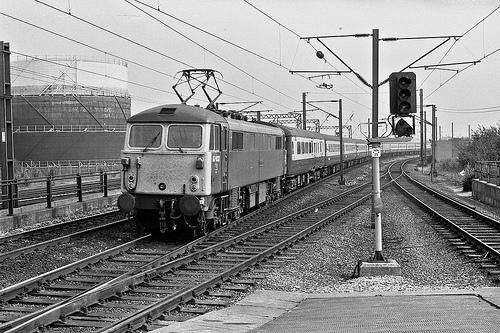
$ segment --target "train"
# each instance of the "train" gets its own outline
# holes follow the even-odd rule
[[[240,217],[244,212],[269,203],[301,187],[340,170],[340,137],[249,119],[236,112],[217,110],[183,104],[162,105],[148,109],[132,116],[127,121],[124,148],[121,152],[122,175],[121,194],[117,200],[118,209],[126,213],[134,213],[138,224],[142,228],[157,235],[167,235],[177,233],[186,233],[194,237],[206,234]],[[371,158],[366,140],[343,138],[344,167],[363,162]],[[392,142],[382,144],[383,154],[403,154],[414,153],[419,150],[419,143],[405,142]]]

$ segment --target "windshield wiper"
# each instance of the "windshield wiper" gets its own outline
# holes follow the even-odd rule
[[[161,131],[157,133],[148,144],[148,146],[147,144],[143,150],[143,152],[146,152],[153,144],[159,136],[161,133]]]
[[[178,148],[181,153],[185,153],[185,151],[182,151],[184,150],[180,147],[178,147]]]

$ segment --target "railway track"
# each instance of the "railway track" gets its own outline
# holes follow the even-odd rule
[[[52,225],[36,229],[1,238],[0,239],[0,260],[4,260],[8,258],[13,258],[17,256],[49,247],[52,247],[70,240],[76,237],[80,237],[86,234],[117,226],[130,221],[128,218],[123,218],[123,213],[116,211],[100,214],[66,222]]]
[[[189,250],[194,245],[188,244],[163,253],[157,251],[146,251],[137,247],[142,240],[147,240],[149,236],[121,245],[90,257],[11,286],[0,291],[0,302],[6,306],[0,308],[0,333],[31,318],[38,313],[46,311],[59,303],[54,301],[55,295],[70,297],[71,294],[77,295],[138,269],[144,269],[158,264]],[[13,242],[33,235],[46,234],[51,234],[54,230],[53,226],[9,237],[8,239]],[[109,269],[102,272],[96,271],[102,268],[106,268],[106,265],[95,266],[99,263],[103,263],[107,261],[130,262],[131,266],[126,268],[122,265],[119,270],[114,271]],[[260,210],[249,214],[240,220],[243,220],[259,214],[265,216],[270,207],[282,204],[284,198]],[[302,188],[294,193],[293,195],[313,190],[311,188],[328,182],[328,177],[317,182]],[[149,252],[153,252],[157,258],[151,258],[141,259],[133,256],[139,254],[134,252],[140,252],[145,255]],[[75,285],[74,292],[69,292],[70,287],[63,285],[78,282],[82,285]],[[72,221],[64,224],[71,228]],[[46,295],[39,295],[42,288]],[[130,255],[137,260],[132,262],[131,258]],[[87,272],[89,268],[93,270],[91,273]],[[200,239],[192,243],[204,241]],[[55,225],[56,229],[62,225]],[[53,286],[55,291],[50,292]],[[60,290],[67,291],[61,294]],[[149,260],[150,266],[146,266]],[[84,279],[79,275],[85,275]],[[93,280],[90,276],[95,276]]]
[[[500,282],[498,278],[500,275],[500,222],[477,211],[472,207],[460,202],[421,183],[412,178],[407,174],[403,166],[395,173],[391,173],[399,190],[409,197],[413,201],[432,216],[436,222],[434,226],[449,242],[466,256],[472,260],[478,263]]]
[[[53,293],[51,297],[57,297],[60,302],[54,302],[47,308],[38,312],[37,318],[29,317],[22,323],[7,322],[3,326],[11,328],[6,332],[31,332],[42,328],[48,330],[55,329],[59,332],[86,331],[119,332],[142,327],[148,323],[159,326],[171,319],[170,311],[177,309],[186,314],[197,315],[228,304],[226,299],[241,291],[246,290],[264,271],[251,267],[264,261],[268,264],[274,260],[286,260],[287,256],[282,254],[303,238],[363,203],[371,197],[371,184],[363,184],[342,193],[270,222],[263,223],[262,215],[258,212],[251,214],[239,223],[219,230],[190,244],[190,252],[175,259],[158,260],[148,268],[144,265],[134,270],[113,275],[113,279],[80,293],[65,286],[64,292]],[[255,225],[256,220],[261,222],[259,226]],[[130,257],[127,261],[135,260]]]

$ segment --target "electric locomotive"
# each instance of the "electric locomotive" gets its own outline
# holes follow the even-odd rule
[[[281,129],[270,124],[245,121],[239,114],[207,109],[183,104],[171,104],[152,108],[130,117],[127,122],[126,140],[121,159],[122,167],[122,194],[118,199],[118,207],[126,213],[135,209],[137,222],[149,231],[156,233],[180,232],[185,231],[197,236],[239,217],[243,211],[273,200],[281,195],[280,180],[285,171],[284,133]]]

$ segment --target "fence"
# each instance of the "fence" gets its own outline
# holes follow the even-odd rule
[[[97,193],[103,193],[104,198],[108,196],[108,191],[120,188],[120,171],[112,171],[110,172],[105,172],[81,174],[62,176],[52,176],[29,179],[18,179],[0,182],[0,186],[2,190],[0,197],[1,208],[8,209],[8,215],[13,215],[13,209],[22,206],[46,202],[46,207],[51,209],[54,200],[76,197],[79,202],[82,202],[84,194]]]
[[[125,132],[127,126],[123,124],[111,125],[78,125],[70,124],[68,125],[28,125],[16,126],[13,128],[13,132]]]
[[[16,178],[33,178],[49,176],[57,176],[104,172],[117,171],[121,170],[121,164],[119,159],[110,159],[108,160],[73,160],[51,161],[21,161],[16,173]]]
[[[479,161],[475,163],[474,170],[475,178],[497,185],[500,185],[500,161]]]

